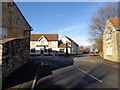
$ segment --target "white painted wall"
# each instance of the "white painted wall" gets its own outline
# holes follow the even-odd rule
[[[61,41],[66,44],[66,42],[70,44],[68,45],[72,48],[70,50],[69,48],[69,53],[72,54],[77,54],[79,51],[79,46],[78,46],[73,42],[72,42],[64,36],[65,37],[62,37]]]
[[[64,36],[65,37],[62,37],[61,41],[66,44],[67,43],[65,42],[70,43],[69,47],[70,45],[71,47],[71,41]]]
[[[35,45],[36,41],[30,41],[30,49],[31,49],[36,47],[36,43]]]
[[[59,51],[60,49],[64,49],[64,55],[66,53],[66,48],[58,48],[58,41],[50,41],[48,42],[46,39],[46,38],[42,38],[40,41],[39,40],[38,41],[30,41],[30,49],[35,48],[36,51],[36,53],[40,54],[40,48],[42,48],[42,47],[36,47],[36,45],[43,45],[43,44],[41,44],[41,41],[43,41],[46,42],[45,45],[48,45],[48,47],[46,47],[46,49],[52,48],[53,51],[58,51],[59,55],[60,54]],[[77,54],[79,50],[79,47],[77,47],[75,43],[72,42],[64,36],[61,40],[64,43],[66,44],[67,41],[69,43],[71,44],[69,45],[71,48],[68,48],[68,52],[69,54]],[[43,48],[44,48],[44,47]]]
[[[49,48],[58,48],[58,41],[49,41]]]

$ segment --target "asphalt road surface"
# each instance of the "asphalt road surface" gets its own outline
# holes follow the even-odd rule
[[[30,57],[30,62],[24,66],[19,70],[15,72],[3,82],[3,89],[7,89],[8,90],[13,88],[20,89],[25,88],[30,90],[34,90],[44,88],[118,88],[118,67],[116,63],[107,62],[109,63],[104,62],[97,56],[92,56],[84,55],[83,57],[79,56],[69,57],[51,56],[38,56]]]

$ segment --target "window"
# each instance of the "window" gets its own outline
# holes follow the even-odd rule
[[[35,53],[35,48],[32,48],[31,51],[31,53]]]
[[[106,54],[108,55],[112,55],[112,48],[109,44],[106,49]]]
[[[48,51],[49,53],[52,52],[52,48],[49,48]]]
[[[46,46],[44,46],[44,52],[47,52]]]
[[[0,39],[8,38],[7,37],[7,33],[8,29],[1,27],[0,28]]]
[[[48,42],[44,41],[41,41],[40,44],[43,45],[48,45]]]
[[[41,45],[44,45],[44,41],[41,41]]]
[[[110,39],[112,36],[112,31],[108,31],[106,34],[106,39]]]
[[[41,45],[36,45],[36,47],[41,47]]]
[[[60,53],[64,53],[64,49],[60,49],[59,51]]]

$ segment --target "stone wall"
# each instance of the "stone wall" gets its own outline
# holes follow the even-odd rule
[[[7,76],[11,74],[11,72],[12,72],[19,68],[23,65],[28,62],[29,58],[29,39],[27,38],[21,38],[17,39],[11,40],[2,44],[2,74],[3,78],[2,76],[3,79]]]
[[[30,37],[29,31],[27,32],[24,30],[31,30],[31,27],[21,12],[17,6],[14,2],[2,2],[2,26],[0,26],[1,27],[5,28],[6,30],[7,28],[7,38],[13,38],[24,37],[29,36]]]
[[[2,45],[0,45],[0,67],[2,64]]]
[[[117,35],[118,37],[118,61],[120,64],[120,30],[119,30]]]
[[[112,23],[108,20],[107,19],[106,27],[104,31],[103,38],[104,38],[103,41],[103,58],[111,61],[118,62],[118,57],[119,59],[118,52],[118,46],[119,48],[118,43],[119,36],[118,36],[116,28],[114,27]],[[107,55],[107,50],[106,50],[109,44],[110,47],[112,47],[112,55]],[[112,37],[108,39],[106,38],[107,34],[105,34],[109,31],[111,31],[112,29]]]

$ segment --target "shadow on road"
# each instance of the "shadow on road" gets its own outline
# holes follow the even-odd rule
[[[52,74],[52,71],[62,68],[67,67],[73,65],[74,62],[72,61],[74,60],[68,57],[63,57],[57,56],[59,57],[51,57],[46,60],[47,59],[42,59],[41,63],[42,62],[43,62],[43,66],[42,64],[41,67],[39,71],[38,80],[41,78],[45,77]]]
[[[35,77],[36,70],[38,66],[38,65],[33,64],[35,63],[30,62],[26,64],[22,67],[18,69],[10,75],[7,77],[5,79],[2,83],[2,88],[5,89],[12,87],[15,87],[13,88],[17,89],[21,87],[21,84],[31,82],[29,81],[33,80],[34,75]]]
[[[9,76],[2,82],[3,84],[2,88],[4,89],[8,89],[12,87],[13,89],[13,87],[17,89],[20,88],[26,88],[30,89],[32,83],[38,69],[38,68],[40,64],[40,67],[39,74],[37,79],[39,79],[43,77],[45,77],[52,74],[52,71],[58,69],[72,65],[73,65],[73,61],[72,59],[68,59],[67,57],[67,59],[64,57],[60,58],[62,57],[57,58],[59,57],[52,58],[54,57],[49,57],[48,59],[44,58],[39,58],[39,57],[37,58],[35,57],[31,59],[29,63],[26,64],[22,67],[14,72]],[[43,67],[41,63],[44,62],[43,65]]]
[[[72,58],[67,57],[56,57],[50,56],[52,57],[35,57],[31,58],[30,62],[25,65],[21,68],[17,70],[17,71],[13,73],[8,78],[7,77],[3,83],[3,89],[5,89],[18,85],[17,89],[18,88],[25,88],[30,89],[32,83],[38,69],[38,66],[40,66],[40,67],[37,79],[37,83],[35,87],[35,90],[37,89],[38,90],[42,88],[64,88],[62,89],[69,88],[109,88],[116,87],[117,89],[118,82],[116,81],[117,76],[116,75],[112,76],[115,78],[106,79],[107,85],[106,83],[101,83],[98,81],[94,79],[88,75],[80,71],[79,71],[73,67],[74,68],[70,68],[64,71],[60,71],[57,69],[59,69],[73,65],[74,62]],[[110,75],[113,75],[111,74],[116,73],[117,70],[113,70],[115,69],[113,68],[108,67],[102,64],[98,64],[93,68],[89,70],[90,69],[82,69],[84,70],[90,74],[101,80],[102,80]],[[58,70],[59,72],[59,73],[55,71],[57,74],[54,75],[52,72],[55,70]],[[109,84],[108,84],[109,82],[110,81],[117,86],[113,86]],[[28,85],[22,85],[25,83],[29,82],[32,81],[31,83],[28,83]],[[80,65],[80,68],[84,68],[84,67]],[[90,68],[89,64],[88,67]]]
[[[62,88],[66,89],[67,88],[74,88],[72,89],[76,88],[117,88],[118,83],[115,83],[116,81],[114,79],[112,80],[111,81],[116,84],[116,87],[114,85],[114,87],[109,84],[103,83],[100,82],[86,74],[80,71],[73,69],[75,70],[71,69],[69,70],[68,70],[64,72],[59,73],[58,75],[53,77],[47,78],[45,80],[41,80],[37,83],[36,88],[36,90],[42,88]],[[101,80],[102,80],[114,72],[110,72],[112,71],[112,67],[111,69],[107,69],[106,66],[102,65],[99,65],[97,66],[93,69],[88,72],[87,70],[87,72],[91,74],[97,78]],[[118,77],[113,77],[116,78]]]

